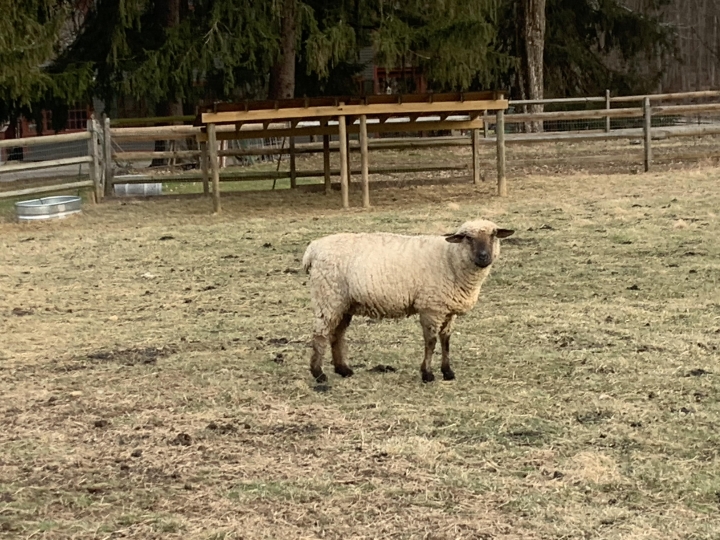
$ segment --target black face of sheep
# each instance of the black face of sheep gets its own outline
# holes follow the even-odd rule
[[[474,235],[466,234],[451,234],[446,237],[446,241],[453,243],[463,243],[467,244],[469,250],[473,261],[476,266],[480,268],[486,268],[492,264],[496,257],[496,240],[511,236],[515,231],[507,229],[498,229],[491,233],[479,232]]]

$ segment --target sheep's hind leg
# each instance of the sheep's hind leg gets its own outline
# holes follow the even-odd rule
[[[455,316],[450,316],[441,328],[439,333],[441,345],[442,357],[441,372],[442,370],[444,381],[455,380],[455,375],[450,365],[450,357],[449,353],[450,349],[450,337],[452,330],[452,326]]]
[[[421,316],[420,321],[422,326],[425,345],[425,350],[424,359],[421,365],[421,373],[422,381],[426,383],[434,381],[434,375],[431,366],[431,362],[435,347],[436,347],[438,330],[434,321],[426,317]]]
[[[352,376],[354,372],[346,363],[347,347],[345,340],[345,333],[352,319],[352,314],[346,313],[343,317],[332,335],[331,344],[332,360],[335,372],[343,377],[348,377]]]

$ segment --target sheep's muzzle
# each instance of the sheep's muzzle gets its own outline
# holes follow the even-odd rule
[[[486,268],[492,264],[493,260],[493,251],[492,240],[484,235],[483,237],[475,238],[471,238],[473,257],[473,261],[476,266],[480,268]]]
[[[485,255],[481,255],[483,256],[476,256],[474,261],[475,265],[481,268],[486,268],[492,264],[492,261],[490,257]]]

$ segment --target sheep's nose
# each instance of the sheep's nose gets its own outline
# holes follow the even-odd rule
[[[476,253],[475,264],[480,267],[484,268],[490,265],[492,261],[488,251],[483,250]]]

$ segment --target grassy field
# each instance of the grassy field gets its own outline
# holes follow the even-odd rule
[[[190,538],[194,539],[375,538],[422,539],[601,538],[712,539],[720,535],[720,401],[720,170],[706,168],[644,175],[525,176],[512,180],[510,198],[497,199],[492,184],[374,190],[372,210],[339,211],[339,195],[276,192],[224,195],[222,215],[212,217],[208,199],[180,197],[86,205],[82,215],[54,223],[16,224],[6,206],[0,225],[0,529],[1,538]],[[423,343],[417,319],[376,323],[354,320],[348,335],[353,378],[343,380],[331,373],[328,387],[314,385],[308,370],[311,310],[300,259],[309,240],[334,231],[448,232],[464,220],[480,215],[514,230],[473,312],[458,321],[453,340],[455,381],[422,385],[419,374]]]

